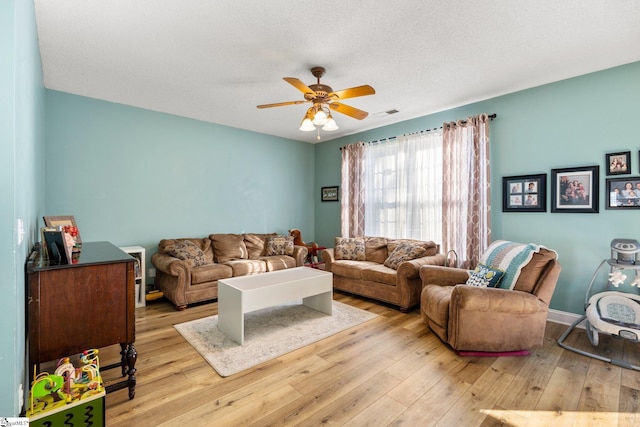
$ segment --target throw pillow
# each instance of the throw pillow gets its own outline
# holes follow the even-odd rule
[[[366,261],[365,242],[363,238],[343,238],[337,237],[334,252],[335,260],[351,260]]]
[[[365,250],[366,260],[374,262],[378,264],[383,264],[388,256],[387,239],[382,237],[365,237]]]
[[[283,236],[279,235],[277,236],[269,237],[267,241],[267,248],[266,252],[267,256],[284,255],[293,256],[294,248],[294,240],[293,236]]]
[[[393,251],[385,261],[384,265],[390,268],[397,269],[402,262],[412,260],[426,255],[427,251],[424,247],[419,244],[406,242],[403,242],[396,246]]]
[[[262,256],[266,256],[266,243],[269,237],[272,237],[278,235],[275,233],[262,234],[252,233],[248,233],[244,235],[244,241],[248,254],[248,259],[257,259]]]
[[[248,258],[247,249],[244,240],[244,236],[241,234],[225,233],[227,234],[210,234],[209,237],[213,244],[215,257],[218,263],[225,263],[229,261]]]
[[[478,264],[476,268],[470,273],[470,276],[466,283],[468,285],[478,287],[496,287],[500,281],[504,274],[504,272],[497,269],[492,268],[483,264]]]
[[[204,252],[194,243],[188,240],[178,240],[172,245],[167,246],[165,249],[166,253],[174,257],[187,262],[192,267],[196,267],[208,264],[205,258]]]

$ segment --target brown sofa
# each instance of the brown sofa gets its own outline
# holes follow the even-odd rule
[[[340,248],[343,238],[336,238],[336,244],[334,248],[322,249],[321,254],[326,270],[333,272],[333,285],[335,289],[389,303],[398,306],[402,312],[406,312],[419,304],[422,285],[419,274],[419,270],[422,265],[444,265],[445,256],[439,253],[439,245],[431,241],[422,241],[402,239],[389,239],[381,237],[361,237],[363,238],[346,239],[351,243],[358,239],[358,245],[363,244],[356,250],[349,250],[346,256]],[[404,260],[401,257],[390,263],[394,250],[411,246],[418,246],[424,249],[413,254],[420,254],[416,258]]]
[[[159,242],[158,250],[150,259],[156,270],[155,286],[181,311],[189,304],[218,298],[218,280],[233,277],[267,272],[302,266],[307,255],[307,248],[303,246],[295,246],[291,236],[280,236],[275,233],[266,234],[247,233],[243,234],[213,234],[203,238],[164,239]]]
[[[555,289],[561,269],[555,252],[546,248],[541,247],[521,269],[513,288],[503,289],[494,287],[474,286],[466,284],[471,272],[463,269],[434,266],[423,266],[420,270],[423,287],[421,295],[421,309],[422,317],[434,333],[456,350],[467,351],[500,352],[526,350],[543,343],[549,304]]]

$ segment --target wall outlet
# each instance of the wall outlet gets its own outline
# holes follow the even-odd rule
[[[156,269],[154,268],[149,268],[148,272],[148,276],[151,278],[155,277],[156,275]]]
[[[21,411],[24,405],[24,389],[23,384],[20,384],[19,387],[18,393],[18,397],[19,407]]]
[[[24,226],[24,222],[20,217],[17,221],[17,235],[18,245],[21,245],[24,239],[25,231]]]

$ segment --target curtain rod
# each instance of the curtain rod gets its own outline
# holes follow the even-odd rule
[[[376,140],[365,142],[362,144],[372,144],[385,140],[387,141],[396,139],[398,137],[396,136],[391,136],[393,137],[383,138]],[[427,132],[434,131],[444,128],[441,126],[437,128],[435,128],[422,130],[411,133],[412,134],[424,133]],[[498,115],[496,113],[488,115],[488,118],[491,120],[495,119]],[[466,120],[461,120],[462,124],[466,124]],[[341,151],[344,148],[340,146],[339,150]]]

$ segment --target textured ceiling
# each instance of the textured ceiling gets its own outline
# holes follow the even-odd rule
[[[253,0],[34,0],[45,84],[47,88],[311,143],[316,142],[316,134],[297,130],[308,104],[258,110],[256,105],[303,99],[303,94],[281,78],[294,76],[308,85],[317,82],[308,69],[319,64],[328,70],[321,82],[337,90],[369,83],[377,94],[343,101],[371,114],[361,121],[339,114],[334,115],[340,130],[320,133],[323,141],[371,129],[496,96],[640,60],[640,1],[636,0],[472,0],[416,0],[412,1],[364,0]],[[396,115],[378,114],[393,109],[400,111]]]

